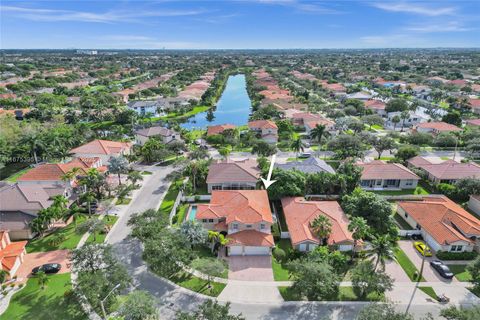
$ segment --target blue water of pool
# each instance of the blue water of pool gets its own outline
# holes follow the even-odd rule
[[[188,220],[191,221],[195,220],[195,218],[197,210],[197,206],[191,206],[191,209],[188,216]]]

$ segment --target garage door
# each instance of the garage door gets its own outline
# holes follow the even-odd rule
[[[240,246],[233,246],[229,247],[229,255],[242,255],[243,253],[242,248],[244,247]]]
[[[245,249],[245,255],[269,255],[270,253],[270,249],[269,247],[251,246],[246,246]]]

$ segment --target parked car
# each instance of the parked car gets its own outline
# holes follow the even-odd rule
[[[449,279],[452,279],[454,275],[446,265],[442,262],[438,260],[433,260],[435,261],[431,261],[430,264],[434,270],[435,269],[443,278]]]
[[[431,249],[424,243],[420,241],[416,241],[415,243],[414,241],[414,246],[419,253],[427,257],[431,257],[432,255]]]
[[[50,264],[46,264],[39,266],[38,266],[33,269],[32,270],[32,274],[36,274],[41,271],[42,271],[48,274],[55,273],[59,272],[61,268],[61,265],[57,263],[48,263]]]

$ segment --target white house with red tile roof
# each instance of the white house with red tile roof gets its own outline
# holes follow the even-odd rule
[[[386,108],[386,104],[383,102],[384,101],[371,99],[371,100],[364,101],[364,104],[365,108],[371,110],[377,114],[381,116],[385,116],[387,115]]]
[[[219,125],[209,126],[207,128],[207,136],[215,135],[220,134],[224,131],[228,129],[235,129],[236,127],[235,125],[231,124],[223,124]]]
[[[480,215],[480,195],[470,195],[470,196],[468,204],[468,208],[478,215]]]
[[[69,151],[76,157],[79,158],[90,158],[99,157],[102,161],[103,164],[107,164],[111,156],[116,157],[123,155],[129,155],[132,145],[130,142],[121,142],[105,140],[101,140],[97,139],[80,146]]]
[[[472,109],[472,112],[478,114],[480,114],[480,99],[478,98],[469,98],[469,103]]]
[[[8,230],[0,230],[0,270],[7,272],[8,278],[12,278],[16,273],[23,262],[26,252],[25,247],[28,241],[11,242]]]
[[[164,127],[158,126],[153,127],[145,128],[135,131],[135,142],[139,145],[143,145],[151,138],[155,137],[160,139],[163,143],[167,144],[171,142],[176,140],[180,140],[180,134],[170,129]]]
[[[268,120],[254,120],[256,121],[252,121],[248,122],[248,125],[249,129],[255,132],[260,135],[260,138],[269,143],[276,143],[278,140],[278,128],[274,121]]]
[[[219,231],[225,233],[229,242],[227,245],[229,255],[269,255],[274,244],[273,237],[271,233],[271,227],[273,219],[266,190],[214,190],[209,204],[198,204],[196,210],[195,219],[200,222],[206,229]],[[191,217],[191,211],[187,216]]]
[[[311,251],[321,244],[321,240],[313,232],[310,225],[314,219],[321,215],[326,216],[330,221],[332,225],[332,231],[327,240],[329,246],[337,247],[341,251],[349,251],[353,250],[353,244],[354,240],[350,231],[348,231],[349,220],[337,201],[308,201],[301,197],[286,197],[281,200],[284,214],[292,246],[299,251]]]
[[[414,127],[417,132],[426,133],[430,133],[436,135],[443,132],[455,132],[462,131],[462,129],[452,124],[447,123],[443,122],[439,121],[441,122],[426,122],[418,124]]]
[[[429,180],[435,183],[449,183],[453,184],[459,180],[469,178],[480,179],[480,165],[475,163],[476,162],[460,163],[452,160],[448,160],[438,163],[434,163],[425,158],[417,156],[408,161],[410,167],[415,167],[420,169],[425,172]]]
[[[388,163],[378,160],[367,163],[356,164],[363,169],[360,184],[362,189],[367,190],[392,190],[415,189],[420,179],[417,175],[403,165],[396,163]]]
[[[260,177],[260,171],[256,159],[248,159],[237,161],[228,159],[226,160],[213,163],[209,166],[209,172],[206,181],[208,188],[208,192],[210,193],[214,190],[251,190],[255,189]]]
[[[413,229],[421,230],[422,235],[429,246],[435,251],[442,250],[442,251],[455,252],[472,251],[479,246],[480,232],[480,221],[454,202],[444,196],[426,196],[420,201],[398,201],[397,212]]]

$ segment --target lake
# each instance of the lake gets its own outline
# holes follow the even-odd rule
[[[247,124],[250,112],[251,112],[251,101],[248,95],[246,87],[246,80],[245,75],[241,74],[229,76],[226,86],[222,94],[215,107],[205,112],[199,113],[188,119],[185,123],[181,124],[182,127],[188,129],[204,129],[208,126],[227,123],[236,125],[238,126]]]

